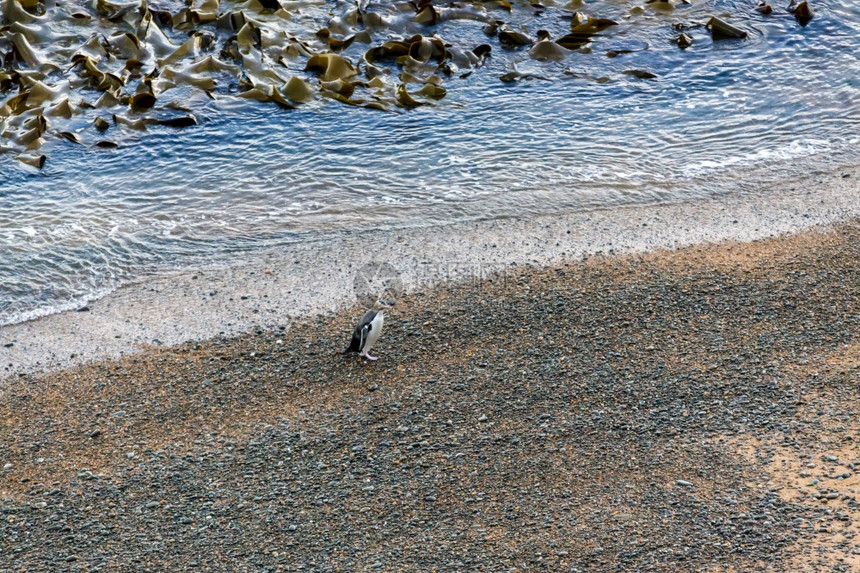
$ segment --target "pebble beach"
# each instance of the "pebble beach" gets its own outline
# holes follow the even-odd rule
[[[860,571],[857,506],[860,427],[857,410],[860,375],[860,227],[856,218],[786,236],[743,242],[734,241],[511,267],[495,275],[407,293],[389,313],[375,364],[340,354],[362,309],[356,306],[316,315],[288,328],[261,327],[50,370],[6,375],[0,393],[0,571]]]
[[[858,525],[860,349],[860,82],[860,10],[852,0],[694,2],[687,0],[244,1],[195,0],[1,0],[0,46],[0,573],[220,571],[255,572],[860,572]],[[356,323],[375,300],[393,300],[372,362],[344,352]]]

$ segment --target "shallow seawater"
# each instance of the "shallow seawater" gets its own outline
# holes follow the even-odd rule
[[[119,148],[102,149],[48,137],[45,168],[36,171],[0,153],[0,325],[76,306],[144,276],[216,262],[234,262],[256,251],[349,229],[388,228],[702,198],[728,193],[750,192],[811,171],[827,171],[858,162],[860,134],[860,6],[852,0],[814,0],[815,18],[803,28],[778,4],[768,17],[753,11],[754,2],[699,1],[667,11],[623,0],[596,0],[581,8],[589,14],[614,19],[620,24],[593,38],[588,50],[575,51],[556,63],[531,59],[525,49],[505,50],[482,32],[480,22],[458,21],[429,28],[414,24],[401,35],[438,33],[448,42],[472,46],[489,42],[494,50],[486,64],[465,77],[445,78],[447,96],[433,105],[392,112],[353,107],[323,98],[294,110],[230,97],[210,98],[188,87],[172,95],[193,110],[199,125],[181,129],[157,126],[136,133],[123,129]],[[560,9],[548,9],[539,14],[523,6],[497,16],[534,32],[542,27],[558,37],[571,25]],[[747,39],[713,41],[701,22],[724,13],[750,33]],[[669,41],[679,33],[671,24],[685,22],[694,45],[683,51]],[[516,69],[524,77],[508,84],[498,78]],[[623,73],[641,69],[657,76],[647,80]],[[343,53],[356,59],[367,46]],[[645,7],[641,14],[629,14],[636,5]],[[607,57],[607,51],[634,51]]]

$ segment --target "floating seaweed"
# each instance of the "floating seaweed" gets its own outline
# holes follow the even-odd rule
[[[0,151],[15,154],[25,164],[41,168],[49,148],[39,152],[46,143],[61,141],[114,148],[131,132],[157,128],[192,128],[202,115],[175,101],[192,93],[214,102],[236,98],[289,110],[301,106],[328,105],[332,102],[392,112],[440,104],[451,89],[446,82],[473,74],[501,47],[511,71],[501,75],[502,82],[546,78],[538,73],[519,73],[512,59],[530,59],[548,66],[590,51],[590,44],[625,23],[583,11],[590,7],[580,0],[565,3],[539,0],[469,0],[447,4],[425,0],[384,2],[330,3],[323,0],[165,1],[153,6],[146,0],[44,3],[40,0],[0,0]],[[447,40],[450,22],[454,27],[471,26],[487,35],[487,42],[468,45]],[[565,31],[530,30],[527,23],[533,14],[554,14]],[[746,33],[714,17],[708,24],[714,37],[742,37]],[[648,2],[648,8],[671,10],[680,0]],[[805,1],[794,9],[798,21],[812,12]],[[637,50],[613,49],[604,52],[611,58]],[[689,45],[689,36],[682,34],[675,41],[682,47]],[[628,14],[641,13],[641,3],[635,3]],[[111,140],[99,138],[111,129]]]

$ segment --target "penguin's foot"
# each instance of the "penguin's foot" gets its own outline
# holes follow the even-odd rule
[[[375,361],[379,358],[378,357],[374,357],[366,353],[363,353],[362,356],[363,356],[369,360],[374,361]]]

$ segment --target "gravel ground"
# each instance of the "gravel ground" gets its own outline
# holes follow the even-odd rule
[[[551,268],[519,268],[486,282],[447,286],[405,298],[389,313],[375,364],[340,355],[361,309],[315,319],[302,326],[188,344],[49,374],[12,378],[0,401],[0,571],[715,571],[860,571],[857,500],[860,428],[857,417],[860,374],[860,227],[855,223],[781,239],[583,261]]]

